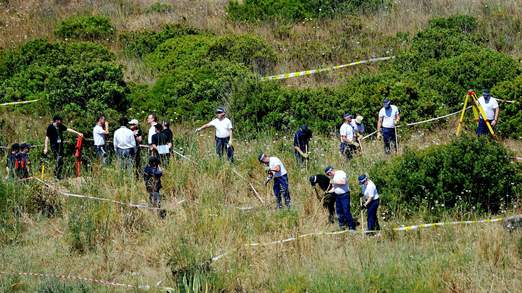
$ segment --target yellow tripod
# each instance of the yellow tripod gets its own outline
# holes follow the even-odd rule
[[[461,132],[463,123],[464,121],[464,116],[467,106],[468,103],[471,99],[472,105],[472,107],[474,115],[476,122],[479,118],[479,114],[480,116],[485,122],[492,136],[492,137],[496,139],[496,135],[493,129],[486,116],[485,112],[478,101],[477,95],[476,94],[473,90],[469,90],[465,98],[464,104],[462,112],[460,116],[459,123],[457,128],[456,135],[459,136]]]

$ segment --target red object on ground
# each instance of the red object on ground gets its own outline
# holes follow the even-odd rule
[[[75,165],[76,177],[80,177],[81,171],[81,156],[83,144],[83,138],[82,136],[78,136],[76,140],[75,151],[74,156],[76,159]]]

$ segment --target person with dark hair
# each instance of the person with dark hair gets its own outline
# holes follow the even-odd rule
[[[350,191],[348,183],[347,176],[345,172],[341,170],[335,170],[333,167],[329,166],[325,168],[325,173],[331,180],[331,188],[326,192],[330,193],[335,194],[336,206],[336,210],[338,217],[339,226],[342,231],[347,228],[350,230],[355,230],[356,224],[353,219],[350,209]]]
[[[379,112],[379,116],[377,126],[377,134],[378,140],[382,135],[384,143],[384,151],[387,155],[391,153],[391,147],[392,145],[397,153],[397,147],[396,124],[398,124],[400,120],[400,115],[398,107],[394,105],[392,105],[390,100],[386,98],[383,102],[383,107]]]
[[[152,143],[152,136],[156,133],[155,126],[157,123],[158,118],[156,114],[154,113],[150,113],[147,117],[147,122],[150,126],[148,133],[148,137],[147,144],[151,145]]]
[[[232,122],[226,116],[225,110],[223,107],[219,107],[215,110],[216,118],[204,125],[196,129],[196,133],[197,132],[212,126],[216,129],[215,135],[216,145],[216,151],[217,155],[221,158],[226,150],[228,160],[232,162],[233,160],[234,151],[232,141],[232,135],[233,129]]]
[[[7,174],[6,179],[12,179],[16,178],[16,166],[17,156],[20,151],[20,146],[18,143],[14,143],[11,147],[9,153],[7,157],[6,166],[6,172]]]
[[[173,133],[170,127],[170,125],[169,121],[165,120],[163,120],[162,123],[163,128],[162,133],[164,133],[167,139],[167,144],[169,147],[169,151],[172,147],[173,137]]]
[[[330,224],[334,223],[335,219],[335,195],[328,192],[330,188],[330,179],[326,176],[322,174],[318,174],[310,177],[309,178],[310,183],[314,190],[316,194],[318,200],[322,202],[324,207],[328,210],[328,220]],[[316,187],[318,185],[323,192],[321,196]]]
[[[31,146],[32,145],[24,143],[20,145],[20,152],[17,154],[16,159],[16,168],[15,166],[17,176],[19,179],[23,179],[31,177],[30,176],[30,168],[31,162],[29,156],[29,154]]]
[[[496,99],[489,94],[489,89],[484,89],[482,96],[478,98],[478,102],[484,111],[486,115],[486,119],[490,124],[493,129],[497,124],[499,117],[500,108]],[[491,134],[487,126],[486,122],[482,116],[483,115],[479,115],[478,124],[476,132],[478,136],[487,135]]]
[[[268,173],[267,177],[265,181],[265,186],[274,178],[274,183],[273,187],[274,195],[276,199],[277,208],[280,209],[282,208],[282,194],[284,198],[286,207],[289,208],[291,207],[291,199],[289,190],[288,177],[287,171],[285,167],[279,158],[273,156],[271,157],[263,153],[261,153],[258,158],[259,162],[267,166],[268,166]]]
[[[160,165],[160,160],[156,157],[150,157],[147,165],[144,170],[144,177],[145,185],[146,189],[149,194],[149,199],[151,206],[156,208],[160,208],[161,202],[160,190],[162,187],[161,182],[161,178],[163,174]]]
[[[139,123],[137,119],[132,119],[129,123],[130,128],[134,135],[136,145],[135,150],[134,162],[135,166],[136,174],[136,178],[137,180],[140,176],[142,172],[141,167],[142,169],[141,162],[141,149],[140,144],[142,143],[143,139],[142,131],[139,127]]]
[[[128,120],[125,116],[120,119],[120,128],[115,131],[114,134],[113,142],[117,160],[120,170],[126,170],[128,174],[131,174],[135,152],[136,146],[136,142],[133,131],[127,128]]]
[[[71,128],[69,128],[62,124],[62,119],[59,115],[54,115],[52,123],[48,125],[46,135],[43,152],[46,156],[48,152],[49,143],[56,160],[55,173],[55,177],[58,179],[62,179],[63,158],[64,154],[63,137],[63,132],[69,132],[77,135],[83,137],[83,134]]]
[[[299,165],[302,166],[304,162],[308,159],[309,142],[312,137],[312,132],[306,124],[299,127],[298,131],[295,133],[293,147],[294,145],[294,154],[296,158]]]
[[[159,158],[161,164],[168,165],[170,152],[167,143],[167,137],[163,131],[163,126],[159,123],[154,126],[156,133],[152,137],[152,144],[150,145],[150,149],[152,156]]]
[[[105,149],[106,141],[106,137],[109,133],[109,126],[106,120],[104,115],[100,115],[98,118],[97,123],[93,129],[93,136],[96,155],[99,161],[105,166],[108,155]]]

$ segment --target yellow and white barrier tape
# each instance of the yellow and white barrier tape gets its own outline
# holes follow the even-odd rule
[[[106,198],[94,197],[95,196],[77,194],[61,191],[56,187],[34,176],[33,179],[43,184],[50,189],[55,191],[63,196],[70,197],[86,199],[107,202],[119,205],[126,206],[134,208],[142,209],[157,210],[169,210],[171,209],[162,208],[150,207],[146,205],[140,204],[128,203],[114,200]],[[182,200],[178,202],[177,201],[176,206],[184,202],[186,200]]]
[[[70,280],[86,282],[105,286],[122,288],[131,289],[146,289],[144,290],[152,289],[156,289],[169,292],[174,292],[174,289],[169,287],[161,287],[146,285],[135,285],[116,282],[83,277],[79,276],[67,275],[58,275],[46,273],[22,272],[16,272],[0,271],[0,274],[4,275],[17,276],[33,277],[42,278],[52,278],[66,280]]]
[[[6,106],[13,105],[26,104],[35,102],[40,100],[39,99],[35,99],[35,100],[22,101],[12,102],[8,102],[0,104],[0,106]]]
[[[275,80],[286,79],[294,77],[306,76],[311,75],[322,72],[335,70],[367,63],[372,63],[376,62],[389,60],[395,58],[395,56],[389,56],[391,57],[386,57],[370,58],[372,59],[358,61],[347,64],[338,65],[334,66],[317,69],[307,70],[298,72],[294,72],[281,74],[271,76],[261,77],[261,81]]]
[[[472,221],[461,221],[445,222],[433,223],[423,224],[408,226],[403,226],[396,228],[392,229],[395,231],[413,231],[418,230],[424,228],[438,227],[443,226],[467,224],[488,223],[492,223],[501,221],[505,219],[504,217],[499,217],[501,218],[483,219]]]

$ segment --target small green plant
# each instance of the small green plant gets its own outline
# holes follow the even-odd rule
[[[109,18],[104,16],[75,16],[61,21],[55,30],[55,35],[60,38],[67,38],[85,40],[103,40],[111,38],[114,34],[115,30]]]
[[[168,3],[156,2],[148,7],[145,11],[145,12],[149,14],[152,13],[170,13],[174,12],[174,7]]]
[[[68,238],[72,251],[77,252],[81,254],[96,250],[98,244],[103,243],[109,240],[111,236],[111,232],[109,228],[109,224],[112,219],[112,213],[111,208],[105,205],[94,202],[85,202],[77,205],[78,211],[77,213],[70,213],[68,221]]]

